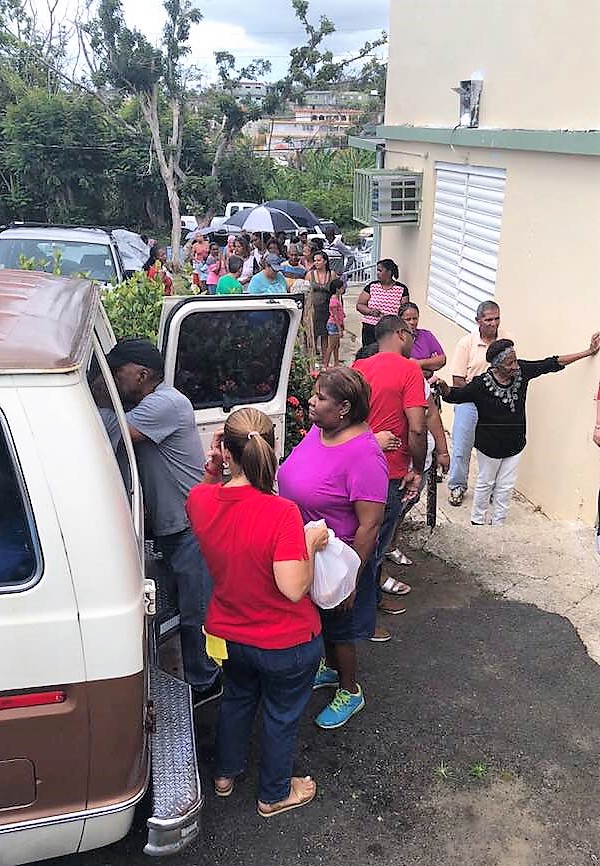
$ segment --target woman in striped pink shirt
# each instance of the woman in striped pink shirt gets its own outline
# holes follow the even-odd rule
[[[364,288],[359,296],[356,306],[357,311],[362,314],[362,345],[366,346],[375,342],[375,326],[381,317],[385,315],[398,315],[399,307],[409,301],[409,291],[407,286],[398,280],[399,272],[398,266],[392,259],[382,259],[377,264],[377,279],[371,282]]]

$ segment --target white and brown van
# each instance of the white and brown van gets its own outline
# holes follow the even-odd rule
[[[93,283],[34,272],[0,270],[0,866],[8,866],[93,849],[118,840],[130,830],[136,805],[151,785],[153,803],[146,853],[169,854],[181,849],[198,834],[202,795],[196,759],[190,691],[184,682],[161,669],[154,622],[155,584],[144,555],[143,505],[134,452],[117,392],[104,358],[114,339]],[[194,405],[200,435],[207,440],[234,407],[256,404],[274,418],[280,448],[283,442],[287,381],[301,310],[300,297],[169,298],[161,326],[161,344],[166,360],[166,380],[186,393]],[[118,429],[106,427],[88,381],[99,372],[118,422]]]

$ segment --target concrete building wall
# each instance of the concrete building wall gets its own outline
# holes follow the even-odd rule
[[[484,77],[480,122],[481,127],[551,129],[597,129],[600,125],[600,64],[598,54],[598,40],[600,32],[600,3],[587,0],[574,4],[564,0],[420,0],[390,0],[390,32],[386,124],[405,124],[453,127],[458,121],[458,96],[451,89],[462,79]]]
[[[457,340],[467,332],[426,305],[435,185],[435,162],[440,161],[506,168],[507,176],[495,296],[501,308],[502,322],[515,339],[520,357],[533,359],[585,349],[592,331],[600,329],[600,307],[598,290],[600,221],[600,158],[501,150],[477,149],[387,141],[386,168],[410,168],[424,173],[422,218],[420,226],[384,227],[382,233],[382,255],[394,258],[400,264],[401,276],[411,288],[411,296],[421,308],[421,324],[435,333],[447,352],[449,364],[439,373],[450,381],[450,361]],[[581,518],[590,523],[594,520],[598,482],[598,449],[591,443],[600,361],[598,357],[581,361],[562,372],[532,382],[528,396],[528,444],[522,460],[517,488],[552,517]],[[450,424],[451,408],[444,409],[446,427]]]

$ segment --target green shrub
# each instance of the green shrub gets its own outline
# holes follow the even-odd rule
[[[308,411],[308,401],[312,395],[314,384],[314,376],[311,370],[311,363],[304,350],[302,333],[295,344],[288,385],[286,411],[286,421],[284,455],[286,457],[305,435],[309,428]]]
[[[164,288],[161,279],[150,280],[144,271],[139,271],[117,286],[104,288],[102,292],[102,300],[117,339],[125,337],[145,337],[156,343],[164,292]]]

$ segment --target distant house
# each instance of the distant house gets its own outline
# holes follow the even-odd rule
[[[301,106],[296,108],[293,115],[272,118],[261,121],[260,126],[262,134],[255,139],[255,147],[270,152],[297,150],[328,144],[335,146],[346,146],[349,129],[356,125],[361,113],[359,109],[320,106],[322,107]]]
[[[306,90],[303,94],[303,104],[306,106],[317,107],[321,106],[352,107],[367,105],[373,97],[368,93],[360,91],[352,91],[331,89],[329,90]]]
[[[574,5],[566,0],[522,0],[518,3],[472,0],[392,0],[391,17],[385,121],[373,139],[350,139],[354,146],[377,151],[380,169],[410,171],[422,177],[422,201],[419,222],[380,225],[380,253],[395,258],[421,312],[424,326],[434,331],[451,359],[456,341],[472,327],[475,310],[481,300],[492,298],[500,304],[503,324],[514,336],[521,357],[534,358],[585,348],[592,331],[600,328],[599,275],[600,201],[600,67],[598,46],[600,4],[590,2]],[[595,359],[533,384],[529,396],[528,443],[519,474],[519,490],[550,515],[593,521],[600,470],[597,448],[591,444],[595,395],[600,374],[600,362]],[[451,376],[448,365],[440,374]]]
[[[237,87],[232,90],[232,94],[239,99],[248,99],[256,103],[261,103],[267,94],[267,85],[261,82],[243,80],[238,83]]]

